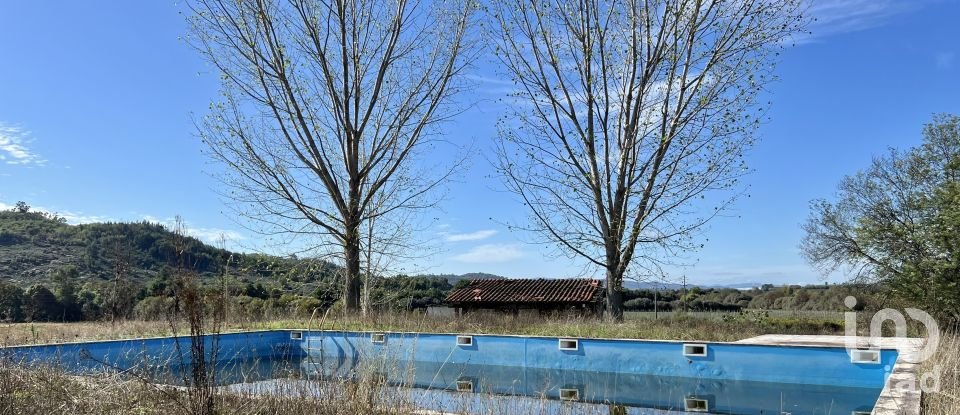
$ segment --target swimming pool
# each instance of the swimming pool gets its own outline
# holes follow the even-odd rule
[[[850,414],[871,412],[898,357],[897,350],[867,350],[850,352],[840,347],[793,347],[747,344],[565,338],[493,335],[278,330],[224,334],[205,338],[210,361],[216,361],[217,382],[239,390],[267,393],[285,390],[283,385],[341,381],[373,375],[385,385],[399,386],[405,400],[424,408],[441,411],[487,412],[491,395],[519,406],[530,400],[544,411],[544,402],[568,409],[576,405],[605,407],[612,413],[641,413],[654,410],[747,414]],[[121,371],[165,383],[179,383],[189,371],[189,361],[185,359],[190,339],[171,337],[0,348],[1,357],[25,364],[54,364],[73,372]]]

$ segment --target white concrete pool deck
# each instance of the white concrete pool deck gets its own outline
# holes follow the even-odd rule
[[[916,415],[920,414],[921,392],[919,387],[921,362],[920,352],[925,344],[925,338],[904,338],[888,337],[882,338],[856,337],[856,348],[896,349],[899,354],[898,358],[871,414],[872,415]],[[734,342],[740,344],[823,347],[847,347],[848,336],[812,335],[778,335],[772,334],[759,336]]]

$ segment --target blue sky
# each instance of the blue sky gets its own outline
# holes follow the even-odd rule
[[[218,168],[202,155],[192,119],[203,115],[218,91],[217,77],[181,39],[186,32],[180,6],[172,2],[93,1],[89,2],[4,2],[0,7],[0,209],[19,200],[65,216],[73,223],[108,220],[149,220],[167,223],[181,214],[197,236],[210,241],[223,232],[238,247],[256,247],[260,238],[233,221],[215,190],[219,184],[207,174]],[[761,141],[747,157],[755,172],[747,180],[749,197],[741,199],[730,214],[713,222],[703,236],[704,248],[687,259],[693,265],[669,269],[671,280],[684,275],[695,283],[769,282],[774,283],[819,282],[821,276],[801,259],[797,248],[810,199],[831,196],[840,177],[862,167],[888,147],[907,147],[919,143],[921,126],[936,112],[960,112],[960,27],[955,23],[960,11],[959,1],[838,0],[812,2],[810,12],[817,18],[812,35],[784,53],[778,69],[779,81],[769,87],[771,121],[761,128]],[[417,265],[417,270],[442,273],[487,272],[520,277],[567,277],[582,274],[579,264],[549,256],[545,248],[527,243],[529,236],[508,231],[501,223],[525,218],[524,207],[502,189],[484,155],[495,135],[494,123],[501,110],[494,100],[504,87],[495,83],[482,83],[469,98],[481,101],[447,127],[452,142],[471,143],[479,150],[450,191],[430,232],[443,248]],[[493,65],[482,62],[475,75],[489,76]]]

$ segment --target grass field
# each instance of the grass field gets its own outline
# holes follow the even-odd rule
[[[688,311],[684,312],[674,311],[663,312],[643,311],[630,311],[624,313],[625,319],[629,320],[636,319],[657,319],[670,318],[681,315],[698,318],[720,320],[738,317],[744,313],[744,312],[728,311]],[[763,313],[767,316],[775,318],[790,318],[812,320],[833,321],[842,322],[844,318],[844,312],[840,311],[789,310],[746,310],[745,312],[755,314]]]
[[[446,318],[409,314],[382,314],[368,317],[326,318],[294,318],[249,321],[245,320],[229,321],[224,324],[224,331],[276,329],[320,329],[374,331],[409,331],[486,334],[503,334],[610,338],[722,341],[733,341],[768,333],[805,334],[842,334],[842,320],[817,318],[757,316],[733,314],[723,318],[705,318],[695,315],[673,315],[658,319],[640,318],[629,318],[622,323],[605,323],[592,318],[544,318],[537,316],[525,316],[474,314],[458,318]],[[162,336],[175,334],[171,326],[167,321],[121,321],[117,322],[36,323],[0,324],[0,346]]]

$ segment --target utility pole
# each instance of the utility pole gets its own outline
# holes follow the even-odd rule
[[[655,320],[659,319],[658,318],[658,303],[657,305],[658,299],[658,286],[655,280],[654,285],[654,302]]]
[[[687,290],[686,286],[687,286],[685,273],[682,277],[682,287],[683,285],[681,301],[683,312],[687,312],[687,304],[686,300]]]

